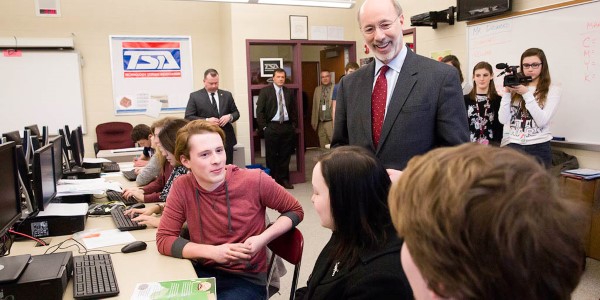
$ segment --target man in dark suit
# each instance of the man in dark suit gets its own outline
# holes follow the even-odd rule
[[[191,120],[202,119],[219,125],[224,130],[226,137],[225,145],[226,157],[226,164],[233,164],[233,149],[237,142],[234,129],[232,123],[239,119],[240,115],[231,93],[227,91],[219,89],[219,73],[214,69],[207,69],[204,74],[204,88],[195,92],[191,93],[185,112],[185,119]]]
[[[297,123],[297,113],[296,104],[293,93],[287,88],[283,86],[286,78],[286,72],[282,69],[276,69],[273,74],[273,83],[261,89],[257,103],[256,116],[257,114],[257,122],[265,137],[266,157],[266,163],[271,172],[271,175],[279,184],[288,189],[293,189],[293,185],[289,181],[289,165],[291,156],[295,148],[295,130]]]
[[[359,23],[365,42],[376,58],[373,62],[344,77],[339,84],[337,99],[332,147],[349,144],[362,146],[373,151],[386,167],[394,180],[413,156],[425,153],[435,147],[455,145],[470,141],[465,107],[457,71],[448,65],[417,55],[402,44],[402,28],[404,20],[401,7],[396,0],[366,0],[359,10]]]

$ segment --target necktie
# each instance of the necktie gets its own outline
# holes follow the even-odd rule
[[[383,124],[385,115],[386,102],[387,96],[387,82],[385,74],[389,68],[389,66],[385,65],[380,68],[380,69],[372,94],[372,105],[371,109],[372,115],[372,134],[374,147],[377,148],[381,134]]]
[[[217,104],[215,99],[214,96],[215,93],[211,93],[210,96],[211,94],[211,98],[212,104],[217,113],[218,115],[219,113],[219,112]]]
[[[278,93],[278,97],[279,121],[280,124],[283,123],[284,119],[284,106],[283,99],[282,88],[280,88]]]

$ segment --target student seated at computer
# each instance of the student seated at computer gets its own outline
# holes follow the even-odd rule
[[[125,189],[123,193],[123,197],[134,197],[139,202],[154,202],[165,201],[160,199],[160,195],[164,188],[173,171],[174,166],[169,163],[163,154],[160,162],[161,172],[154,180],[145,186],[141,187],[133,187]],[[182,119],[174,118],[164,119],[162,124],[162,128],[166,127],[169,123]],[[160,146],[160,142],[158,138],[154,139],[157,144],[158,149]],[[155,131],[157,137],[160,133],[160,130]]]
[[[217,285],[217,292],[219,299],[266,299],[266,246],[270,241],[294,227],[302,220],[304,214],[301,206],[296,199],[268,175],[259,169],[241,169],[234,165],[226,165],[226,156],[224,148],[225,134],[219,126],[202,120],[196,120],[189,123],[178,132],[175,154],[176,159],[190,170],[188,174],[180,176],[174,183],[169,193],[157,233],[157,246],[160,253],[170,256],[191,259],[198,277],[216,277]],[[267,206],[278,211],[282,214],[271,226],[265,229],[265,210]],[[183,223],[187,222],[190,239],[179,237]]]
[[[555,179],[532,158],[511,149],[491,147],[475,144],[464,144],[454,148],[441,148],[412,159],[397,183],[390,192],[389,202],[392,219],[396,228],[405,241],[401,251],[401,260],[416,299],[570,299],[583,273],[584,259],[582,232],[588,216],[580,203],[560,197]]]
[[[157,149],[158,136],[165,123],[177,119],[174,117],[166,117],[156,121],[152,124],[150,128],[152,133],[151,140],[151,147],[155,149],[154,153],[147,164],[143,167],[139,167],[134,169],[137,175],[136,180],[136,184],[139,186],[144,186],[148,184],[153,181],[160,175],[163,168],[166,163],[165,158],[160,152],[155,150]]]
[[[169,164],[174,167],[172,172],[159,196],[160,201],[164,202],[175,179],[180,176],[187,173],[188,169],[177,161],[174,156],[176,139],[178,130],[186,125],[188,121],[184,119],[176,119],[166,123],[158,135],[158,148]],[[132,216],[134,221],[144,225],[148,225],[158,227],[160,222],[160,218],[152,214],[161,214],[164,207],[164,203],[159,202],[155,205],[150,205],[143,208],[130,209],[125,211],[125,215]],[[135,214],[140,214],[136,217],[134,217]]]
[[[385,168],[370,152],[363,148],[355,146],[346,146],[337,148],[323,156],[314,167],[312,179],[313,192],[311,200],[318,215],[322,226],[332,231],[331,238],[319,255],[306,287],[296,290],[297,299],[412,299],[411,288],[402,268],[398,255],[403,242],[397,236],[390,217],[387,202],[387,197],[391,182]]]
[[[137,144],[141,147],[143,147],[143,153],[139,157],[135,157],[133,161],[135,167],[143,167],[147,164],[151,157],[154,151],[151,146],[151,141],[153,135],[151,129],[148,125],[144,124],[139,124],[132,128],[131,137],[132,141]]]

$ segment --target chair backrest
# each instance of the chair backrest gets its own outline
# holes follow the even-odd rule
[[[293,278],[290,295],[291,300],[295,299],[295,293],[297,286],[303,250],[303,246],[304,242],[302,233],[296,228],[292,228],[291,230],[283,234],[270,242],[267,246],[273,253],[269,264],[268,275],[268,282],[270,282],[273,272],[276,256],[280,257],[293,265],[295,265]]]
[[[96,126],[96,132],[97,138],[98,150],[103,150],[116,149],[129,148],[134,147],[134,143],[131,138],[131,134],[133,127],[130,123],[122,122],[110,122],[106,123],[103,123]]]

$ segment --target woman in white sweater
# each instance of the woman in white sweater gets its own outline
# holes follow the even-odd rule
[[[499,119],[501,123],[510,125],[510,130],[505,135],[507,146],[518,149],[535,157],[547,167],[551,166],[552,160],[550,144],[552,137],[549,125],[560,99],[560,89],[552,85],[549,69],[545,53],[540,48],[529,48],[521,56],[520,64],[523,75],[531,77],[531,82],[505,87],[505,93],[502,98],[499,111]]]

